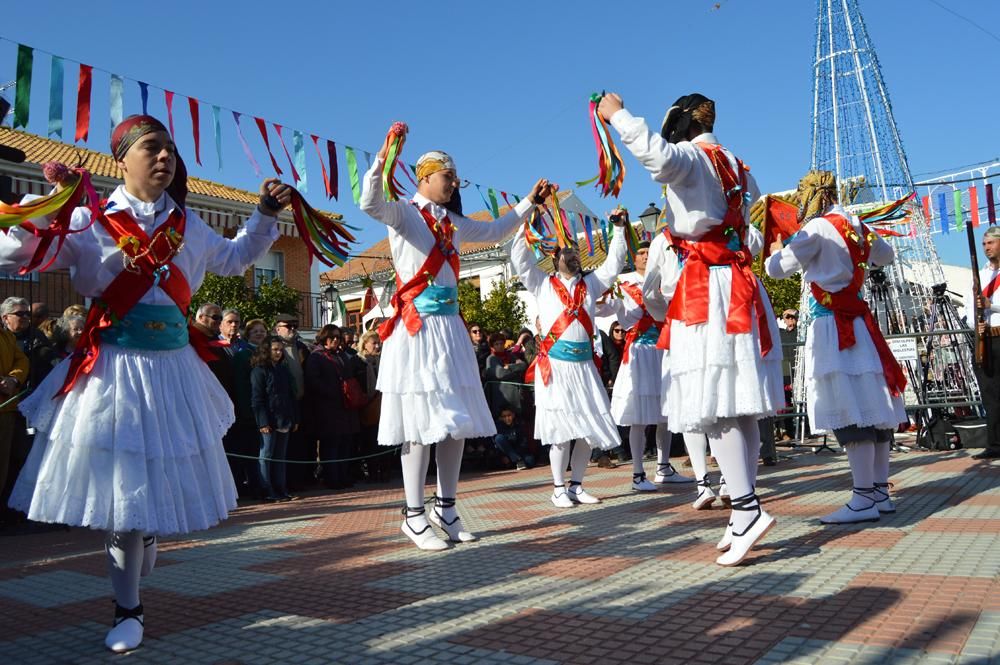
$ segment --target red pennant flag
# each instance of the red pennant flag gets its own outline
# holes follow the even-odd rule
[[[969,191],[969,203],[971,219],[971,223],[974,228],[978,227],[980,225],[980,221],[977,186],[973,185]]]
[[[929,195],[922,197],[922,205],[925,219],[929,225],[932,219],[933,219],[931,211]]]
[[[265,122],[263,119],[256,117],[254,119],[257,125],[263,139],[273,167],[278,175],[284,174],[279,167],[271,150]]]
[[[168,126],[171,137],[176,143],[176,135],[174,129],[172,106],[174,97],[174,93],[171,91],[165,90],[165,101],[168,117]]]
[[[272,123],[278,136],[279,140],[290,166],[294,181],[297,185],[300,179],[300,177],[295,167],[289,152],[283,139],[282,132],[282,126],[276,123]]]
[[[378,300],[375,296],[373,287],[369,286],[366,290],[364,296],[362,308],[362,317],[369,312],[378,304]]]
[[[188,100],[190,112],[195,150],[195,159],[197,164],[201,166],[200,155],[200,136],[199,113],[199,104],[197,99],[188,97]]]
[[[330,178],[332,195],[334,199],[338,199],[339,187],[338,163],[337,162],[336,147],[334,142],[327,140],[327,149],[330,167]]]
[[[993,187],[992,183],[986,183],[986,201],[988,221],[991,226],[996,224],[996,213],[994,207]]]
[[[89,133],[91,98],[92,76],[92,66],[80,64],[79,73],[76,124],[75,141],[87,141]]]
[[[318,144],[318,137],[315,135],[310,135],[314,144],[321,167],[322,175],[326,193],[328,199],[332,197],[332,192],[327,170],[321,153]]]
[[[797,207],[793,204],[772,196],[767,196],[765,203],[765,215],[763,227],[764,243],[764,259],[770,255],[770,246],[777,238],[779,234],[786,240],[796,233],[800,228],[797,218]]]

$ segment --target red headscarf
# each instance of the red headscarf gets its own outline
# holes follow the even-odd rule
[[[143,136],[150,133],[161,131],[169,134],[167,128],[157,119],[148,115],[132,115],[125,119],[114,128],[111,138],[111,152],[115,159],[119,161],[123,159],[128,150]],[[186,166],[175,146],[176,166],[174,178],[166,190],[175,203],[184,208],[188,191]]]

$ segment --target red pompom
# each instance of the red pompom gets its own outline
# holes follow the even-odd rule
[[[398,121],[394,122],[390,130],[390,133],[397,136],[404,136],[408,131],[408,126],[402,122]]]
[[[57,161],[49,161],[44,164],[42,168],[44,179],[51,184],[59,184],[71,179],[74,173],[68,166]]]

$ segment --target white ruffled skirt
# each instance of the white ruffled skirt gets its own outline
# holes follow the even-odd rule
[[[550,382],[547,386],[543,383],[540,368],[535,370],[535,402],[536,410],[534,436],[544,445],[558,444],[575,439],[586,439],[590,446],[608,450],[621,444],[617,428],[610,415],[608,396],[593,362],[571,362],[550,358],[551,370]]]
[[[219,382],[190,346],[178,350],[148,351],[103,344],[92,374],[79,380],[71,393],[53,400],[68,371],[69,359],[57,366],[19,408],[36,432],[34,444],[13,489],[10,505],[38,521],[118,531],[135,531],[160,535],[181,534],[214,526],[236,506],[236,490],[222,444],[223,436],[234,421],[233,405]]]
[[[378,439],[379,445],[392,446],[407,442],[429,446],[450,436],[457,439],[479,437],[492,437],[496,432],[495,424],[486,401],[476,359],[467,330],[461,318],[457,315],[439,316],[423,316],[423,325],[416,335],[411,336],[400,321],[384,344],[380,362],[377,388],[382,394]]]
[[[671,322],[671,339],[669,356],[665,411],[673,432],[704,432],[720,419],[751,415],[761,418],[774,414],[785,405],[781,362],[782,351],[775,317],[768,297],[758,282],[765,309],[764,318],[770,332],[772,348],[766,357],[761,357],[756,311],[752,311],[751,333],[729,334],[725,330],[731,290],[731,270],[728,266],[709,269],[709,317],[706,323],[690,326],[675,320]]]
[[[856,345],[840,351],[834,316],[820,316],[812,320],[806,336],[804,369],[806,381],[807,410],[813,431],[832,430],[853,425],[860,427],[872,426],[878,429],[895,429],[901,423],[907,421],[903,396],[893,397],[888,389],[877,351],[862,318],[853,319]]]
[[[663,400],[663,389],[662,373],[664,352],[656,348],[655,344],[633,344],[629,351],[629,362],[621,364],[614,385],[611,397],[611,414],[615,423],[621,426],[658,424],[667,420],[662,414]]]

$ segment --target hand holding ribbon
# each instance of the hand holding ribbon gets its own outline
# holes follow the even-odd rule
[[[386,201],[398,201],[401,195],[405,195],[405,190],[396,178],[395,172],[408,130],[408,126],[404,123],[396,121],[390,128],[377,157],[385,160],[383,167],[382,177],[383,191]]]

